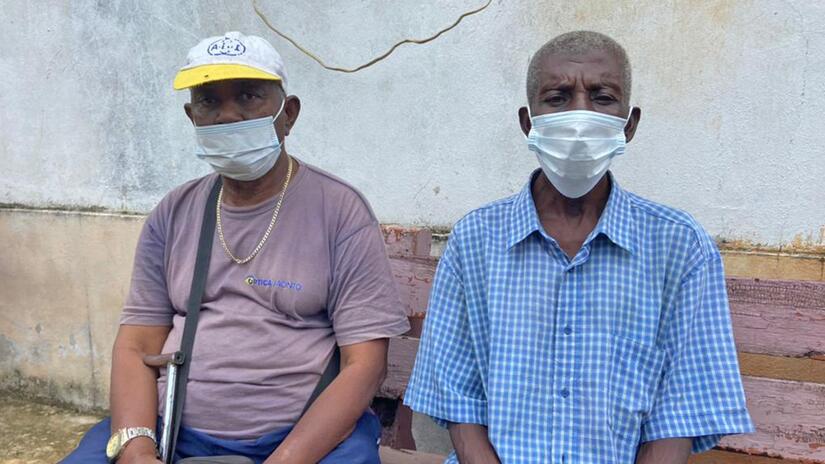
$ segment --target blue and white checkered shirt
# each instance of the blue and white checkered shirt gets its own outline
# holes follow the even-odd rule
[[[633,464],[639,443],[666,438],[693,437],[694,453],[712,448],[724,434],[753,432],[740,378],[720,255],[712,239],[688,214],[646,200],[625,191],[614,182],[602,217],[575,257],[569,260],[556,241],[541,228],[528,183],[520,193],[473,211],[456,224],[438,267],[418,355],[404,403],[444,425],[448,422],[484,424],[502,463]],[[457,463],[454,453],[445,462]]]

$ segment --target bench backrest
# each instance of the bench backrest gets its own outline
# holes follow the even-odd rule
[[[733,278],[726,279],[735,335],[749,409],[757,428],[757,433],[725,438],[718,448],[741,454],[799,460],[816,463],[825,463],[825,282],[785,281]],[[424,316],[437,262],[430,254],[432,245],[431,234],[428,230],[384,227],[385,239],[395,279],[414,326],[420,326]],[[391,340],[388,375],[378,396],[391,401],[401,399],[414,362],[420,332],[414,327],[409,335]],[[389,443],[409,448],[410,436],[405,429],[408,424],[387,424]],[[396,422],[404,422],[410,413],[401,408]],[[727,462],[750,462],[743,455],[744,461],[729,457]]]

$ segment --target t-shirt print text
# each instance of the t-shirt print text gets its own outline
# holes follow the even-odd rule
[[[303,285],[299,282],[295,282],[284,280],[261,279],[252,275],[245,277],[244,281],[247,285],[261,287],[274,287],[287,289],[299,292],[303,289]]]

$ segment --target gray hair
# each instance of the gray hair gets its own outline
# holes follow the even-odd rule
[[[594,51],[605,51],[617,58],[622,69],[623,91],[625,104],[629,104],[632,84],[632,75],[630,62],[626,52],[622,46],[613,39],[601,33],[590,31],[573,31],[558,36],[545,43],[533,56],[530,61],[527,74],[526,87],[528,103],[537,93],[539,85],[538,75],[542,64],[548,56],[559,55],[580,55]]]

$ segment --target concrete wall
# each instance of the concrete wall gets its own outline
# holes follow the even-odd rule
[[[12,390],[87,409],[108,407],[109,377],[112,347],[121,307],[128,289],[134,250],[143,217],[87,213],[42,212],[27,210],[0,210],[0,390]]]
[[[524,73],[531,52],[557,33],[582,28],[604,31],[620,40],[629,50],[635,70],[634,103],[643,108],[643,121],[626,157],[617,162],[616,171],[623,185],[644,195],[689,210],[714,233],[725,238],[777,246],[825,245],[825,165],[822,161],[825,138],[825,94],[819,91],[825,84],[825,3],[800,0],[634,1],[494,1],[491,7],[428,45],[405,47],[371,69],[348,75],[326,71],[266,29],[255,15],[250,1],[198,0],[163,2],[144,0],[26,1],[0,0],[5,49],[0,56],[0,166],[0,202],[35,206],[61,205],[146,212],[173,186],[208,170],[192,156],[192,130],[181,108],[188,95],[171,91],[171,81],[187,50],[201,37],[235,29],[267,36],[286,58],[292,92],[303,98],[303,114],[287,145],[294,154],[348,179],[365,192],[383,222],[447,227],[471,208],[518,190],[537,163],[526,149],[514,115],[524,101]],[[334,65],[355,65],[368,60],[401,38],[428,36],[483,0],[400,2],[369,0],[358,2],[259,1],[275,24]]]

